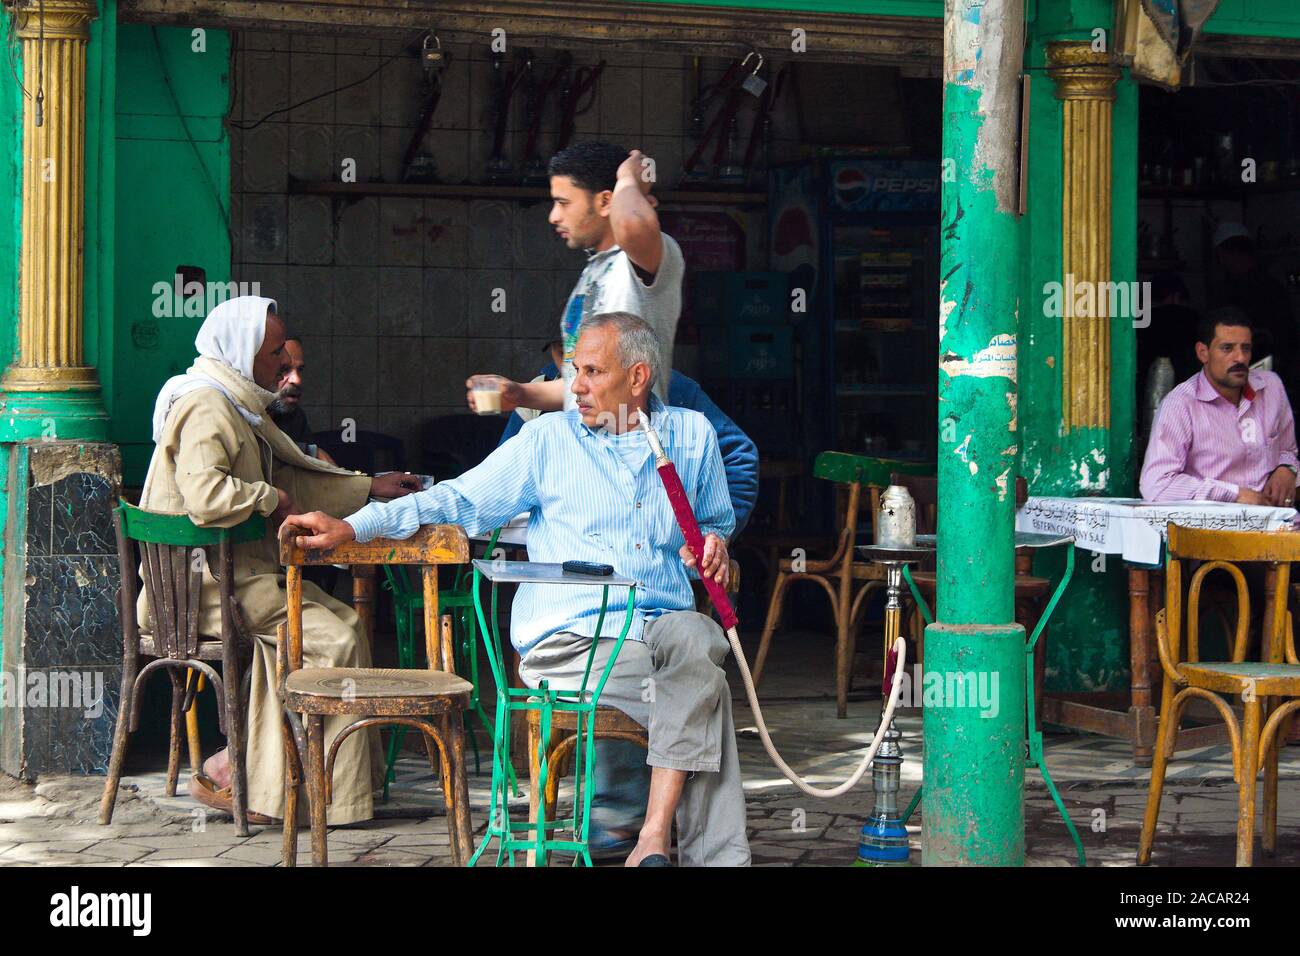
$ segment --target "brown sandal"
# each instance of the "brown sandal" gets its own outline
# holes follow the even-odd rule
[[[205,774],[200,773],[192,776],[189,787],[189,791],[192,797],[209,808],[233,815],[233,794],[230,786],[219,790],[212,779]],[[269,826],[281,822],[277,820],[251,810],[246,810],[247,822],[252,825]]]

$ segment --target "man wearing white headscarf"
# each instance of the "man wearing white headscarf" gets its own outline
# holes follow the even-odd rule
[[[199,356],[188,371],[167,381],[158,395],[153,421],[155,448],[141,498],[142,507],[156,511],[186,514],[201,527],[234,527],[257,513],[271,518],[266,538],[234,547],[235,593],[244,625],[254,638],[247,739],[248,808],[253,822],[282,817],[284,768],[281,711],[275,685],[275,627],[286,620],[286,598],[275,533],[285,516],[316,509],[341,517],[363,506],[370,497],[401,497],[415,481],[396,472],[373,479],[306,456],[266,413],[282,365],[285,330],[272,299],[244,295],[218,305],[208,316],[195,339]],[[304,664],[309,667],[369,667],[371,652],[357,626],[355,611],[304,581]],[[335,768],[328,820],[333,825],[372,818],[374,789],[383,766],[376,732],[354,734],[341,748]],[[204,773],[191,782],[191,793],[210,806],[229,807],[230,766],[225,750],[205,762]],[[221,634],[218,585],[204,566],[199,617],[200,634],[215,637]],[[355,717],[326,718],[326,746]],[[139,620],[148,623],[146,594],[139,597]]]

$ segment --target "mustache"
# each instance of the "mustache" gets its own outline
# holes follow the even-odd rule
[[[1242,364],[1235,364],[1228,369],[1229,373],[1241,371],[1248,372],[1250,368],[1246,365]]]
[[[297,385],[289,384],[277,390],[277,398],[300,398],[302,394],[302,387]]]

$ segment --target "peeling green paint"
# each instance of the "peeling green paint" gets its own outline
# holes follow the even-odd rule
[[[957,176],[943,184],[941,214],[938,447],[939,511],[937,569],[937,621],[926,629],[926,671],[999,675],[997,716],[950,704],[924,707],[924,864],[1021,865],[1024,858],[1024,631],[1014,621],[1014,480],[1019,439],[1017,413],[1020,230],[1016,218],[1019,79],[1023,55],[1023,9],[1021,0],[949,0],[945,13],[943,150]]]

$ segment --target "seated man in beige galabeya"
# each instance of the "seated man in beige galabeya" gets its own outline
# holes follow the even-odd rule
[[[271,527],[264,539],[234,546],[235,594],[243,624],[253,640],[251,695],[247,710],[247,800],[250,822],[266,823],[282,815],[284,768],[281,710],[275,683],[276,627],[286,621],[286,597],[275,532],[286,516],[307,510],[345,516],[363,506],[371,496],[398,497],[409,492],[413,479],[395,472],[375,479],[340,469],[308,456],[274,424],[267,412],[284,360],[285,329],[273,299],[243,295],[215,307],[196,336],[197,359],[188,371],[167,381],[158,395],[153,421],[154,450],[140,504],[151,511],[186,514],[201,527],[234,527],[256,515],[268,516]],[[304,583],[304,660],[308,667],[354,667],[370,665],[370,649],[358,631],[356,612],[309,583]],[[383,768],[376,731],[347,740],[339,751],[327,820],[334,825],[373,817],[373,789]],[[203,773],[192,780],[191,794],[210,807],[231,809],[229,752],[223,750],[205,761]],[[218,584],[204,567],[199,614],[200,634],[214,638],[221,636]],[[354,717],[337,716],[326,719],[326,746]],[[138,615],[143,627],[149,621],[146,594],[141,590]]]

